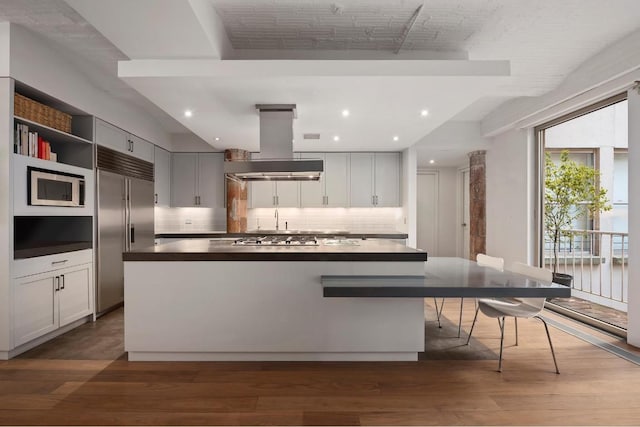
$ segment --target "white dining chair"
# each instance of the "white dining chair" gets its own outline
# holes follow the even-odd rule
[[[504,298],[488,299],[482,298],[477,300],[478,304],[467,342],[468,345],[477,319],[478,311],[480,311],[487,316],[498,319],[501,332],[500,350],[498,371],[502,372],[502,359],[504,338],[505,320],[506,316],[515,318],[516,345],[518,345],[518,339],[517,318],[530,318],[534,317],[542,321],[546,332],[557,374],[560,373],[558,367],[549,331],[547,324],[543,318],[538,315],[544,310],[545,298]],[[546,282],[552,282],[552,272],[546,269],[527,265],[519,262],[514,262],[511,267],[511,271],[535,279]]]
[[[490,256],[483,254],[477,254],[476,259],[478,265],[490,267],[502,271],[504,268],[504,258]],[[441,303],[439,309],[438,306],[437,300],[434,296],[434,301],[436,312],[439,329],[441,327],[440,318],[441,318],[442,310],[444,306],[445,298],[442,298]],[[460,298],[460,303],[459,320],[458,327],[458,333],[457,337],[460,338],[461,334],[461,327],[463,310],[464,298]]]

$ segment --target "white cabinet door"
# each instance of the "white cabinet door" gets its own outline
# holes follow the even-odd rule
[[[171,170],[171,154],[167,151],[158,147],[154,147],[154,178],[155,204],[158,206],[170,206]]]
[[[154,145],[149,142],[142,139],[132,134],[128,134],[129,142],[129,154],[142,160],[153,163],[154,159]]]
[[[375,176],[374,180],[375,192],[375,206],[380,207],[396,207],[400,205],[400,190],[399,185],[400,163],[400,157],[399,153],[375,153]]]
[[[250,207],[253,208],[270,208],[275,207],[275,182],[267,181],[262,182],[258,181],[248,183],[249,187]]]
[[[350,153],[350,207],[370,207],[374,205],[373,199],[374,193],[374,180],[373,176],[374,164],[374,153]]]
[[[214,208],[225,208],[224,159],[224,153],[200,153],[198,156],[198,175],[197,194],[199,197],[199,206]]]
[[[349,170],[349,157],[348,153],[326,153],[324,160],[324,169],[323,178],[325,190],[325,205],[329,207],[349,207],[349,188],[348,184]]]
[[[61,327],[92,313],[93,312],[92,273],[92,263],[62,270],[58,272],[60,290],[57,293],[59,305],[59,326]]]
[[[276,203],[278,207],[299,207],[299,182],[295,181],[276,181]]]
[[[96,119],[95,128],[95,142],[98,144],[114,150],[128,154],[131,154],[129,148],[130,145],[128,135],[125,131],[101,120]]]
[[[178,207],[187,207],[196,206],[197,159],[197,154],[193,153],[172,153],[171,158],[171,206]]]
[[[20,278],[14,280],[13,330],[14,342],[14,347],[18,346],[58,328],[58,310],[57,299],[55,295],[56,291],[57,274],[49,272]]]
[[[300,182],[300,201],[301,207],[323,207],[325,204],[325,181],[327,165],[325,159],[324,164],[324,170],[319,181],[304,181]],[[301,158],[306,159],[324,159],[325,157],[324,153],[301,153]]]

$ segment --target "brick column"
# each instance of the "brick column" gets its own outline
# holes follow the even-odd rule
[[[239,233],[247,231],[247,182],[239,182],[229,179],[225,179],[226,185],[226,197],[227,233]],[[249,160],[250,156],[249,152],[245,150],[235,149],[229,149],[225,151],[225,161]]]
[[[478,253],[486,253],[486,182],[485,159],[486,151],[481,150],[472,152],[468,154],[470,161],[469,183],[470,235],[469,245],[470,253],[469,255],[470,259],[475,260]]]

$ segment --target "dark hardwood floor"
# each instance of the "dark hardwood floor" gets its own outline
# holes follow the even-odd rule
[[[557,329],[551,328],[561,373],[555,374],[543,327],[537,320],[519,321],[520,345],[514,346],[513,323],[508,321],[503,373],[496,372],[499,332],[496,320],[480,317],[470,346],[463,345],[473,316],[473,304],[470,299],[465,308],[462,339],[456,338],[457,325],[447,320],[438,330],[431,306],[427,305],[426,350],[417,362],[360,363],[324,362],[128,362],[123,350],[122,311],[110,313],[94,324],[86,325],[12,360],[0,362],[0,424],[7,425],[640,425],[640,367]],[[444,311],[448,319],[457,319],[459,303],[449,299]],[[616,346],[616,339],[602,335]],[[558,315],[548,314],[553,319],[561,319]]]

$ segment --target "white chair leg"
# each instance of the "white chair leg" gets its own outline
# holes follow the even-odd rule
[[[547,324],[542,317],[538,316],[534,316],[538,319],[541,320],[545,328],[545,329],[552,354],[553,359],[556,371],[556,375],[560,373],[558,367],[555,354],[550,335]]]
[[[476,308],[474,318],[472,324],[472,326],[470,330],[466,344],[467,345],[469,345],[470,339],[472,335],[473,330],[477,319],[479,308],[479,306],[476,306]]]
[[[460,305],[459,322],[458,329],[458,333],[457,337],[460,338],[461,334],[461,326],[463,310],[463,306],[464,298],[461,298]]]
[[[514,317],[515,325],[515,345],[518,346],[518,321],[517,317]]]
[[[499,361],[498,372],[502,372],[502,361],[503,347],[504,337],[505,321],[505,317],[502,317],[502,321],[501,322],[499,317],[498,322],[500,326],[501,332],[500,350],[499,357]]]

